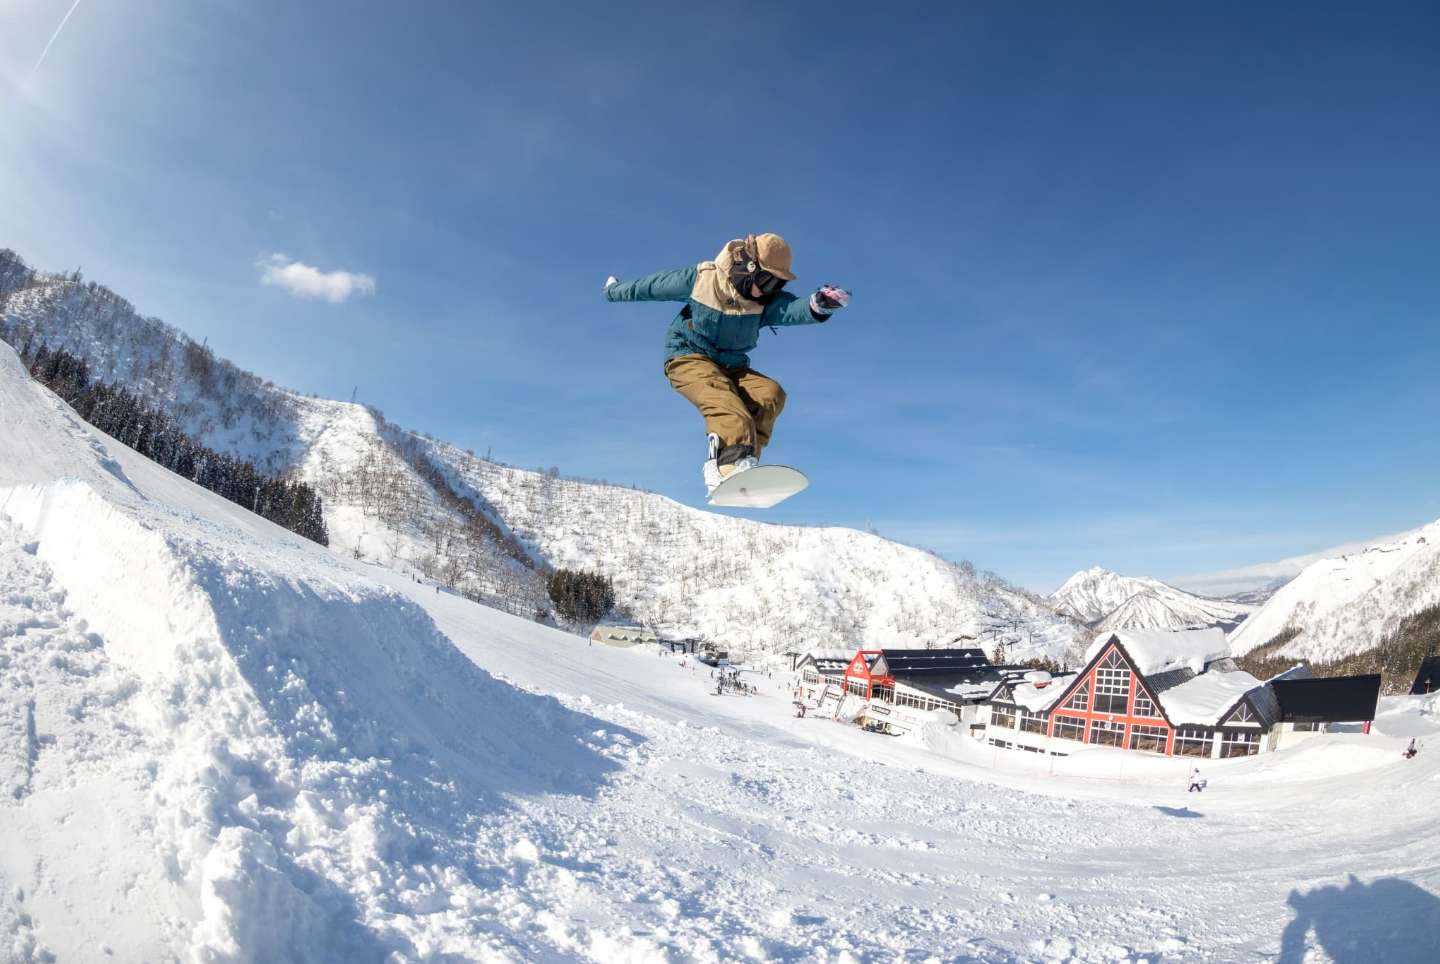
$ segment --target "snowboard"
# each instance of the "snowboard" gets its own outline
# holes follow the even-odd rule
[[[721,482],[710,495],[709,504],[722,507],[769,508],[800,492],[808,486],[809,480],[801,471],[787,466],[766,464],[741,472]]]

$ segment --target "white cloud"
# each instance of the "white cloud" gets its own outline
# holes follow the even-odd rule
[[[367,274],[344,271],[324,271],[294,260],[283,254],[273,253],[262,257],[256,264],[261,273],[260,281],[262,285],[278,287],[299,298],[326,301],[336,305],[356,295],[373,295],[376,285],[374,277]]]

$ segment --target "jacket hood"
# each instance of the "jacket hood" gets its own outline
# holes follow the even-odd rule
[[[729,271],[738,259],[745,257],[745,239],[736,239],[726,243],[712,261],[700,263],[697,267],[697,279],[692,297],[699,302],[723,312],[749,314],[763,311],[764,305],[742,294],[729,279]]]

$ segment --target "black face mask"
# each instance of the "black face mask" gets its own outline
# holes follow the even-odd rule
[[[767,302],[784,287],[787,281],[758,266],[754,260],[733,264],[729,273],[729,279],[742,296],[748,299]],[[757,300],[751,295],[752,285],[762,293]]]

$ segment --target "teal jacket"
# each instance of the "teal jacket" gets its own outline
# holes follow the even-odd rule
[[[749,368],[749,351],[757,346],[760,328],[820,323],[829,319],[829,314],[817,315],[811,311],[808,300],[782,290],[766,304],[735,297],[734,289],[727,284],[716,285],[713,266],[708,264],[661,272],[637,280],[617,283],[604,289],[607,301],[676,301],[684,303],[668,327],[665,341],[666,359],[695,354],[705,355],[723,367]]]

